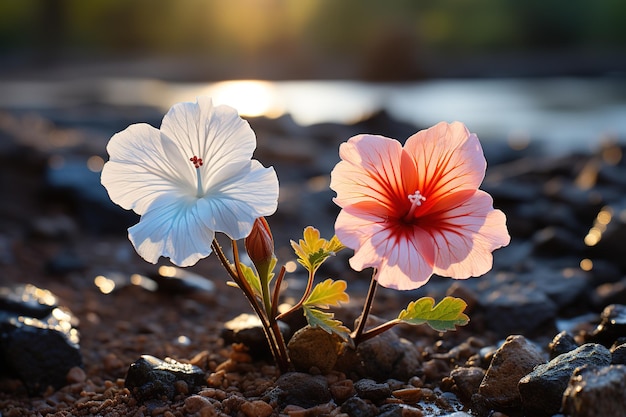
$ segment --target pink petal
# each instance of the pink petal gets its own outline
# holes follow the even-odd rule
[[[462,123],[457,122],[450,124],[442,122],[426,130],[423,130],[410,137],[406,143],[404,149],[415,161],[418,172],[419,182],[417,188],[427,199],[427,204],[450,193],[468,189],[477,190],[485,176],[486,164],[480,144],[476,135],[470,133]]]
[[[408,231],[398,230],[394,224],[385,223],[380,217],[363,213],[352,215],[352,206],[341,211],[337,218],[335,229],[337,237],[346,246],[355,250],[354,256],[349,260],[351,267],[355,270],[360,271],[368,267],[377,268],[376,278],[379,283],[385,287],[405,290],[417,288],[426,283],[433,272],[432,263],[434,259],[434,246],[429,235],[418,229]]]
[[[479,276],[491,270],[493,258],[491,254],[494,250],[507,245],[510,240],[506,226],[506,218],[500,210],[493,209],[491,196],[483,191],[478,190],[468,199],[462,198],[462,203],[456,206],[452,205],[449,210],[430,220],[434,225],[426,230],[433,236],[436,247],[436,255],[434,273],[454,278],[467,278],[471,276]]]
[[[338,163],[331,173],[331,182],[330,187],[338,194],[334,200],[341,208],[357,203],[369,202],[378,204],[392,211],[397,197],[405,193],[402,185],[401,160],[402,148],[398,141],[381,136],[367,135],[360,135],[351,138],[340,146],[340,156],[343,160]]]

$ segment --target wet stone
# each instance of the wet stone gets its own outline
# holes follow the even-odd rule
[[[623,416],[626,409],[626,366],[622,365],[611,365],[613,366],[599,367],[585,366],[576,370],[572,376],[563,397],[563,412],[570,417]]]
[[[172,400],[177,392],[177,387],[181,386],[181,381],[186,384],[186,393],[195,393],[201,386],[205,384],[205,373],[198,367],[193,365],[181,363],[169,358],[162,360],[149,355],[142,355],[142,357],[130,365],[125,380],[125,385],[131,392],[136,399],[141,402],[152,400]]]
[[[420,409],[410,406],[402,404],[387,404],[380,407],[378,417],[423,417],[424,413]]]
[[[611,348],[612,358],[612,364],[619,364],[626,365],[626,341],[624,341],[624,342]]]
[[[600,344],[585,344],[574,350],[556,357],[546,364],[539,365],[531,372],[520,380],[518,387],[522,402],[522,406],[526,413],[535,416],[551,416],[559,411],[562,401],[562,396],[575,369],[584,365],[601,366],[608,366],[611,361],[611,354],[609,350]]]
[[[68,309],[57,305],[57,298],[49,291],[30,285],[0,288],[0,375],[17,378],[21,380],[30,395],[40,394],[49,386],[58,389],[67,384],[67,375],[72,368],[82,366],[82,356],[80,352],[78,332],[76,328],[78,321]]]
[[[601,321],[597,327],[589,337],[589,341],[603,344],[605,346],[610,347],[619,337],[626,337],[626,305],[616,304],[606,306],[601,315]]]
[[[556,357],[560,355],[576,349],[578,345],[571,334],[566,331],[562,331],[554,337],[548,346],[550,354],[550,359],[554,359]]]

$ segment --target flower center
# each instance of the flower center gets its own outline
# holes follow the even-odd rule
[[[201,173],[199,168],[203,165],[203,160],[194,155],[194,156],[190,158],[190,160],[196,169],[197,177],[197,192],[196,196],[199,198],[203,197],[204,192],[202,182]]]
[[[405,219],[410,220],[412,217],[415,211],[418,206],[421,206],[423,201],[426,201],[426,197],[421,194],[419,190],[416,190],[414,194],[411,194],[407,196],[408,200],[410,201],[411,205],[410,209],[405,218]]]

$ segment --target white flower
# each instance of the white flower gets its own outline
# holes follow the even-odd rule
[[[240,118],[236,110],[227,106],[213,106],[211,98],[199,97],[196,103],[180,103],[173,106],[164,117],[160,130],[144,123],[132,125],[112,137],[106,148],[110,158],[103,168],[101,179],[112,201],[126,209],[131,209],[141,216],[140,222],[128,229],[129,238],[136,250],[147,262],[156,263],[160,256],[168,257],[177,266],[190,266],[211,253],[211,244],[216,232],[223,232],[235,241],[249,235],[256,218],[271,215],[277,209],[278,181],[274,168],[266,168],[251,157],[256,147],[256,137],[248,123]]]

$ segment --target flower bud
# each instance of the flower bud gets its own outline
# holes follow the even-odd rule
[[[272,234],[269,225],[263,216],[255,220],[253,227],[249,235],[245,238],[244,242],[247,253],[254,264],[260,276],[267,276],[274,257],[274,244]]]

